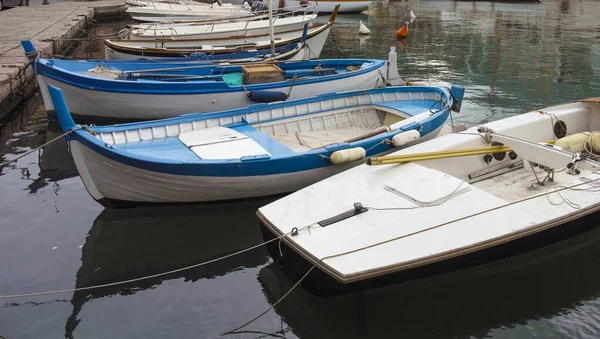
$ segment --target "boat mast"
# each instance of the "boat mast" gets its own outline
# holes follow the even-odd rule
[[[271,51],[272,57],[275,57],[275,53],[274,36],[273,22],[272,7],[273,0],[268,0],[269,21],[270,35],[270,39]]]

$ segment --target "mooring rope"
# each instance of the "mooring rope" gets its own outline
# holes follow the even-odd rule
[[[168,271],[151,275],[125,280],[103,284],[77,288],[73,288],[49,291],[29,293],[10,295],[0,295],[0,299],[37,296],[62,293],[82,291],[127,284],[133,282],[151,279],[163,276],[188,270],[216,262],[242,254],[278,240],[291,234],[293,232],[290,232],[250,247],[230,254],[206,261],[196,264]]]
[[[1,168],[26,156],[46,146],[47,145],[52,143],[71,133],[75,132],[77,130],[81,129],[85,129],[89,131],[90,133],[94,134],[92,130],[89,129],[87,125],[80,125],[47,142],[29,151],[24,153],[13,159],[8,160],[1,163],[0,164],[0,168]]]

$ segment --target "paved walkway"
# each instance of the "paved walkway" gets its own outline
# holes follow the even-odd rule
[[[41,51],[43,56],[50,56],[55,48],[59,51],[63,48],[69,38],[77,34],[79,30],[85,27],[85,17],[90,18],[101,12],[117,12],[122,9],[124,4],[123,0],[87,2],[68,2],[54,3],[50,0],[50,5],[37,4],[37,1],[31,1],[29,7],[22,6],[0,11],[0,103],[13,94],[25,77],[31,79],[33,75],[30,68],[24,69],[27,63],[20,41],[26,39],[32,40],[37,49]],[[3,107],[0,107],[0,118],[3,114]]]

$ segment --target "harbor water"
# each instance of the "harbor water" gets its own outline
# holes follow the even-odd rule
[[[397,48],[399,70],[404,79],[414,81],[442,81],[464,85],[466,92],[461,112],[453,115],[454,123],[472,126],[556,104],[600,95],[600,3],[595,0],[544,0],[540,3],[510,3],[475,1],[425,0],[390,1],[380,0],[374,8],[362,14],[338,15],[322,58],[387,58],[390,47]],[[149,276],[199,263],[244,249],[263,242],[255,211],[277,197],[225,203],[177,206],[158,206],[127,209],[105,209],[89,196],[79,177],[64,140],[59,140],[0,169],[0,296],[86,287]],[[529,338],[600,337],[600,227],[558,243],[493,263],[415,281],[332,298],[317,297],[299,288],[256,321],[227,338]],[[280,299],[296,283],[285,277],[263,247],[215,263],[159,277],[90,290],[0,300],[0,337],[11,338],[214,338],[253,319]],[[38,97],[33,97],[0,123],[0,162],[20,155],[62,134],[57,123],[48,120]],[[98,39],[91,43],[83,42],[72,55],[79,58],[102,58],[102,46]],[[90,38],[109,36],[125,26],[126,21],[95,25]],[[405,40],[396,40],[396,32],[410,18],[409,11],[416,13]],[[371,35],[358,36],[359,20],[371,30]]]

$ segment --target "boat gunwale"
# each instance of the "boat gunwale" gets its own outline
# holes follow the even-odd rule
[[[447,105],[451,105],[454,101],[447,88],[435,86],[393,86],[391,87],[323,93],[315,96],[292,100],[268,103],[258,103],[235,109],[206,113],[188,113],[175,117],[144,121],[126,123],[115,125],[93,126],[91,129],[98,133],[113,132],[156,127],[161,126],[173,125],[183,123],[191,123],[204,120],[223,118],[227,117],[238,116],[243,114],[256,113],[266,110],[273,110],[293,106],[305,105],[333,99],[358,97],[366,95],[397,93],[410,93],[414,94],[423,93],[432,93],[440,95]],[[295,116],[297,117],[312,114],[321,113],[344,108],[357,107],[371,105],[376,105],[381,102],[371,102],[330,108]],[[390,100],[385,102],[403,101],[401,100]],[[269,121],[274,121],[286,118],[267,120]],[[268,122],[266,120],[260,123]]]
[[[351,78],[380,70],[387,64],[387,60],[377,59],[320,59],[304,61],[295,61],[291,63],[305,64],[309,67],[315,67],[310,65],[319,65],[324,66],[330,63],[341,65],[356,63],[375,63],[366,68],[339,74],[333,74],[273,82],[269,83],[253,84],[242,86],[231,86],[222,81],[204,81],[182,82],[173,81],[165,82],[158,81],[140,82],[125,80],[99,78],[77,73],[52,64],[53,59],[36,59],[36,74],[79,88],[96,91],[146,95],[182,95],[209,94],[274,89],[291,86],[297,86]],[[224,66],[214,65],[215,68],[240,67],[239,65]],[[178,63],[177,67],[182,67]]]

